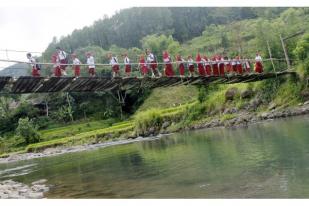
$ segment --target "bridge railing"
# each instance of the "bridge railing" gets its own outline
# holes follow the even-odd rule
[[[287,69],[285,59],[278,59],[272,58],[274,59],[263,59],[264,72],[279,72]],[[103,77],[108,77],[112,76],[112,69],[110,64],[96,63],[96,76]],[[41,66],[41,76],[49,77],[53,76],[54,72],[53,63],[39,62]],[[139,67],[139,63],[131,63],[131,77],[140,77],[141,73]],[[5,59],[0,59],[0,62],[21,63],[29,65],[29,71],[28,73],[31,77],[31,63],[24,61],[9,60]],[[241,62],[243,65],[246,61],[250,63],[250,73],[254,73],[254,67],[255,59],[242,59],[237,61]],[[66,65],[66,71],[68,76],[74,76],[73,64],[70,63],[66,64],[57,64],[60,65]],[[81,76],[85,76],[85,77],[89,76],[88,73],[88,64],[80,64],[81,70]],[[175,75],[177,76],[179,75],[178,62],[171,62]],[[157,68],[160,73],[164,74],[164,68],[166,63],[158,62],[158,68]],[[119,63],[120,71],[120,76],[122,77],[126,76],[124,71],[125,65],[124,63]],[[188,67],[187,62],[183,62],[185,66],[185,75],[188,76]],[[197,68],[197,62],[194,61],[196,75],[198,75]],[[149,71],[148,76],[152,75],[151,69],[149,67],[150,65],[148,64]],[[231,60],[223,60],[225,61],[220,61],[220,63],[231,62]],[[215,62],[212,61],[207,62],[211,65]],[[229,73],[225,71],[225,75]],[[243,69],[244,73],[245,71],[244,67]],[[219,63],[218,61],[214,63]]]

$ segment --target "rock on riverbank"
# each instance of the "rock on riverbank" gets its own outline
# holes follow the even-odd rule
[[[45,192],[49,191],[49,187],[44,184],[47,180],[43,179],[32,183],[31,186],[11,180],[7,180],[0,182],[0,199],[40,199],[44,198],[44,192]]]

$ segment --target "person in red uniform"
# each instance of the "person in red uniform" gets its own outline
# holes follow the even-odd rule
[[[255,62],[255,72],[258,73],[262,73],[263,71],[262,57],[260,56],[259,52],[256,53]]]
[[[53,62],[54,76],[59,77],[61,77],[62,72],[61,74],[60,63],[60,61],[58,57],[58,53],[56,52],[52,54],[51,59],[52,64]]]
[[[78,59],[76,54],[74,52],[72,55],[71,53],[72,63],[73,61],[73,66],[72,68],[74,72],[74,75],[77,79],[80,75],[80,65],[81,63],[79,59]]]
[[[243,70],[240,58],[238,55],[236,58],[236,65],[237,73],[239,74],[243,74]]]
[[[250,65],[250,61],[247,59],[245,59],[243,63],[243,68],[244,68],[246,73],[250,73],[251,68]]]
[[[148,67],[145,60],[143,53],[140,57],[139,63],[139,67],[142,75],[144,78],[148,73]]]
[[[32,76],[35,77],[39,77],[40,75],[40,71],[37,67],[37,66],[35,58],[32,57],[31,53],[27,53],[27,55],[26,55],[32,67]]]
[[[236,74],[237,72],[237,62],[236,58],[233,58],[231,62],[232,70],[233,74]]]
[[[194,76],[195,70],[194,62],[191,55],[189,55],[187,60],[189,73],[189,77],[190,77]]]
[[[226,55],[225,54],[224,61],[226,62],[224,62],[226,70],[227,73],[231,73],[232,71],[232,67],[230,58]]]
[[[164,50],[163,55],[163,61],[165,64],[165,76],[169,77],[174,76],[174,74],[171,58],[166,50],[165,52]]]
[[[95,77],[96,74],[95,69],[95,61],[92,53],[90,52],[86,52],[87,62],[88,68],[88,72],[90,77]]]
[[[224,61],[225,63],[223,56],[218,55],[219,69],[220,76],[224,76],[225,74],[225,66]]]
[[[211,74],[211,68],[209,60],[205,54],[202,59],[203,63],[204,61],[205,68],[205,72],[207,76],[210,76]]]
[[[64,64],[68,64],[67,54],[64,50],[59,47],[56,47],[57,51],[60,64],[61,73],[65,76],[67,75],[66,71],[65,70],[67,66],[67,65]]]
[[[184,64],[185,60],[181,57],[182,56],[178,54],[176,57],[176,61],[178,66],[179,72],[180,77],[184,77],[185,75],[185,68]]]
[[[216,55],[212,57],[212,65],[213,75],[215,76],[219,76],[219,74],[218,61],[216,56]]]
[[[156,58],[156,56],[152,53],[150,49],[146,49],[146,54],[147,56],[146,61],[147,59],[147,64],[148,64],[150,68],[152,73],[152,77],[157,77],[155,76],[161,77],[162,75],[158,69],[158,64]]]
[[[125,71],[126,77],[130,77],[131,71],[131,66],[130,59],[128,57],[127,53],[124,54],[124,59]]]
[[[205,76],[205,70],[203,64],[202,59],[199,53],[198,53],[196,57],[196,61],[198,69],[198,72],[200,76]]]
[[[120,72],[120,70],[117,57],[112,55],[112,53],[110,53],[109,52],[108,57],[110,61],[110,64],[112,68],[112,76],[115,77],[119,77],[120,75],[119,70]]]

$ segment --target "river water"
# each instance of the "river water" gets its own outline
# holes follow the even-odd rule
[[[110,147],[84,152],[74,153],[14,163],[0,165],[0,180],[11,179],[28,184],[39,179],[48,179],[47,184],[52,185],[50,191],[45,194],[47,198],[309,198],[309,116],[291,118],[254,124],[246,128],[228,129],[222,128],[202,130],[170,135],[160,139]]]

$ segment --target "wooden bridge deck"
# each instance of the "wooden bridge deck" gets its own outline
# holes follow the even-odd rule
[[[34,93],[38,93],[61,92],[59,91],[68,92],[87,92],[108,91],[116,89],[126,90],[144,88],[148,88],[150,89],[158,87],[164,87],[180,85],[206,85],[212,83],[225,84],[260,81],[265,79],[274,78],[285,75],[294,75],[297,73],[290,71],[283,71],[285,72],[254,74],[250,74],[227,76],[214,76],[204,77],[200,76],[196,77],[171,77],[149,78],[150,77],[140,78],[133,77],[127,78],[87,77],[81,77],[76,79],[73,77],[52,77],[48,78],[42,77],[33,77],[27,76],[14,79],[11,77],[0,77],[0,92],[13,93],[11,94]]]

